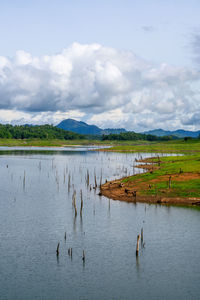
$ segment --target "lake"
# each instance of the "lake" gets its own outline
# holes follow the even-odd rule
[[[119,178],[143,171],[137,168],[136,158],[152,156],[155,154],[131,154],[91,151],[89,147],[49,148],[10,148],[2,147],[0,153],[0,295],[0,299],[28,300],[33,299],[109,299],[200,299],[200,237],[199,233],[200,223],[200,209],[192,208],[129,203],[114,201],[98,195],[99,189],[94,189],[95,181],[99,184],[112,179]],[[137,236],[141,231],[142,227],[144,232],[144,246],[140,245],[139,257],[135,256]],[[75,191],[76,195],[77,217],[75,215],[72,200]],[[83,205],[82,217],[80,216],[81,198],[82,189]],[[59,256],[55,255],[58,243],[60,243]],[[72,255],[68,254],[68,248],[72,248]],[[85,253],[85,261],[82,260],[83,249]],[[64,237],[66,231],[66,241]]]

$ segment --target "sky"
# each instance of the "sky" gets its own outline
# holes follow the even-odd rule
[[[157,128],[172,130],[181,128],[188,130],[200,130],[200,0],[142,0],[138,1],[130,0],[75,0],[71,1],[65,0],[50,1],[42,0],[0,0],[0,123],[23,124],[27,123],[34,124],[56,124],[67,117],[97,125],[102,128],[112,128],[121,127],[139,132]]]

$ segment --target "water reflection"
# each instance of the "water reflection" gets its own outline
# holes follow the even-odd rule
[[[137,274],[139,277],[140,273],[140,260],[139,256],[136,256],[136,268]]]

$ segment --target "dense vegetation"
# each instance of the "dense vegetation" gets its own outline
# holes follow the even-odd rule
[[[83,139],[84,137],[83,135],[72,132],[66,131],[62,129],[55,127],[52,125],[45,125],[33,126],[27,125],[13,126],[8,124],[4,125],[0,124],[0,138],[4,138],[9,139],[9,138],[16,139],[45,139],[43,140],[50,139],[72,140],[75,139]]]
[[[175,139],[177,139],[177,137],[171,136],[157,136],[149,134],[144,134],[132,132],[125,132],[118,134],[114,134],[104,135],[102,136],[102,140],[116,140],[121,141],[125,140],[129,141],[134,140],[139,140],[156,141],[165,141]]]

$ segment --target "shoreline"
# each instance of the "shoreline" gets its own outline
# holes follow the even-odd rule
[[[138,174],[130,176],[115,180],[109,181],[102,185],[100,189],[100,193],[101,195],[113,200],[117,200],[126,202],[137,203],[157,204],[168,205],[200,206],[200,197],[185,197],[175,196],[171,197],[167,195],[167,191],[163,190],[160,192],[164,194],[149,195],[145,195],[151,187],[152,184],[161,180],[168,180],[169,176],[173,179],[175,179],[179,182],[186,180],[193,179],[200,179],[200,173],[182,173],[180,174],[169,174],[153,180],[142,181],[141,179],[137,179]],[[147,164],[151,158],[146,158],[146,159],[138,161],[143,163],[135,167],[140,168],[147,170],[148,171],[140,175],[153,173],[153,171],[160,169],[156,164]]]

